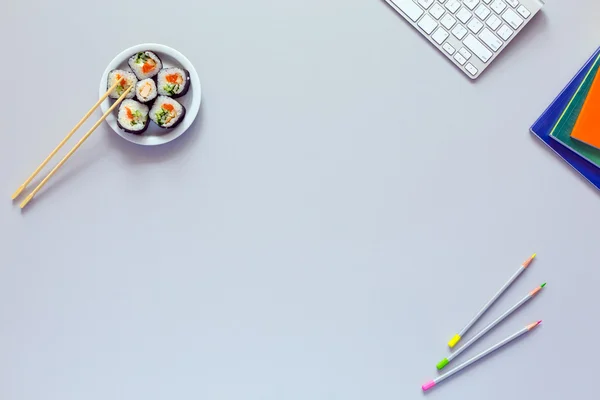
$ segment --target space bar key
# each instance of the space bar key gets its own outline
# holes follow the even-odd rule
[[[489,50],[476,38],[470,34],[464,39],[463,44],[470,50],[480,59],[485,63],[492,57],[492,52]]]
[[[402,11],[413,21],[416,22],[419,18],[424,12],[413,0],[392,0],[393,3]]]

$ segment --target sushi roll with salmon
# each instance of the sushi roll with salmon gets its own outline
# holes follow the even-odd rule
[[[135,93],[137,100],[142,103],[148,103],[156,99],[157,95],[158,95],[155,81],[151,78],[150,78],[139,81],[136,86]]]
[[[158,91],[159,95],[177,98],[184,96],[188,92],[190,84],[189,72],[183,69],[172,67],[174,68],[167,68],[163,69],[158,73],[157,82]]]
[[[151,78],[157,75],[162,68],[162,62],[160,58],[154,53],[150,51],[142,51],[144,52],[139,52],[131,56],[128,61],[128,64],[139,80]]]
[[[117,69],[110,72],[108,76],[107,83],[107,89],[113,86],[117,82],[119,83],[114,90],[108,96],[113,99],[118,99],[128,87],[132,85],[135,86],[137,83],[137,79],[135,75],[130,71],[120,70]],[[132,90],[127,94],[126,99],[132,99],[135,95],[135,91]]]
[[[150,111],[150,118],[159,126],[166,129],[176,127],[184,119],[186,111],[185,107],[175,100],[166,96],[158,96]]]
[[[122,102],[119,108],[117,119],[118,126],[124,131],[135,134],[142,134],[147,128],[149,124],[148,113],[149,115],[149,107],[146,105],[134,100],[127,99]]]

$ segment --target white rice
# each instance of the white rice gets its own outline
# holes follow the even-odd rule
[[[133,73],[129,71],[119,70],[114,70],[109,73],[107,81],[107,89],[111,87],[118,80],[120,81],[124,79],[126,81],[125,85],[121,85],[121,82],[109,95],[109,97],[115,99],[119,98],[121,96],[128,86],[132,85],[135,86],[137,82],[137,78]],[[127,94],[126,99],[130,99],[135,96],[135,92],[136,91],[132,90]]]
[[[157,97],[157,89],[156,84],[153,79],[149,78],[140,81],[137,83],[135,92],[137,100],[143,103],[146,103],[153,100]],[[142,96],[142,91],[146,90],[146,86],[150,88],[150,90],[146,96]]]
[[[140,52],[133,55],[128,59],[128,64],[137,77],[137,78],[141,80],[153,77],[157,75],[162,68],[162,63],[158,56],[152,52],[148,51]],[[143,71],[143,65],[148,62],[154,64],[153,68],[149,71],[145,73]]]
[[[179,123],[180,119],[185,115],[185,110],[183,106],[178,102],[170,97],[164,96],[159,96],[154,103],[150,111],[150,118],[158,125],[163,128],[169,128]],[[170,115],[169,111],[165,110],[162,106],[166,104],[169,104],[173,106],[175,116]]]
[[[174,68],[166,68],[161,70],[158,75],[157,80],[158,94],[164,96],[178,97],[182,93],[186,90],[186,86],[189,85],[189,78],[186,73],[183,69],[172,67]],[[166,76],[176,74],[181,77],[181,83],[172,83],[167,81]]]
[[[143,131],[147,127],[149,108],[147,105],[139,103],[138,101],[128,99],[123,101],[120,105],[117,118],[120,125],[125,129],[131,131]],[[137,114],[133,121],[128,118],[127,108],[135,115]]]

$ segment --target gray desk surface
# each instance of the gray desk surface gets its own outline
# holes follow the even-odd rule
[[[600,247],[597,242],[600,196],[528,133],[528,128],[598,45],[600,4],[597,0],[550,1],[543,12],[475,84],[467,80],[382,1],[374,0],[236,1],[56,2],[36,1],[8,3],[0,15],[3,56],[0,76],[3,112],[0,181],[4,200],[0,202],[0,399],[158,399],[346,399],[421,399],[420,384],[435,375],[435,363],[447,354],[446,342],[534,250],[540,257],[483,322],[488,321],[541,282],[548,281],[547,291],[477,346],[481,350],[539,317],[546,323],[539,331],[430,393],[429,399],[589,399],[598,361],[597,328]],[[107,63],[125,47],[149,41],[172,45],[190,58],[200,73],[204,94],[201,116],[186,135],[166,147],[142,148],[126,142],[103,125],[23,214],[8,198],[96,99],[99,78]]]

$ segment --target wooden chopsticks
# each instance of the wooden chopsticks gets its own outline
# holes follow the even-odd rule
[[[24,200],[20,205],[21,210],[25,207],[42,188],[55,173],[90,136],[97,128],[124,99],[134,87],[130,85],[114,103],[82,138],[75,145],[38,185]],[[27,186],[35,177],[47,164],[82,125],[89,117],[117,86],[120,81],[116,81],[89,111],[84,116],[59,144],[39,166],[27,180],[18,188],[12,196],[13,201],[25,190]]]

